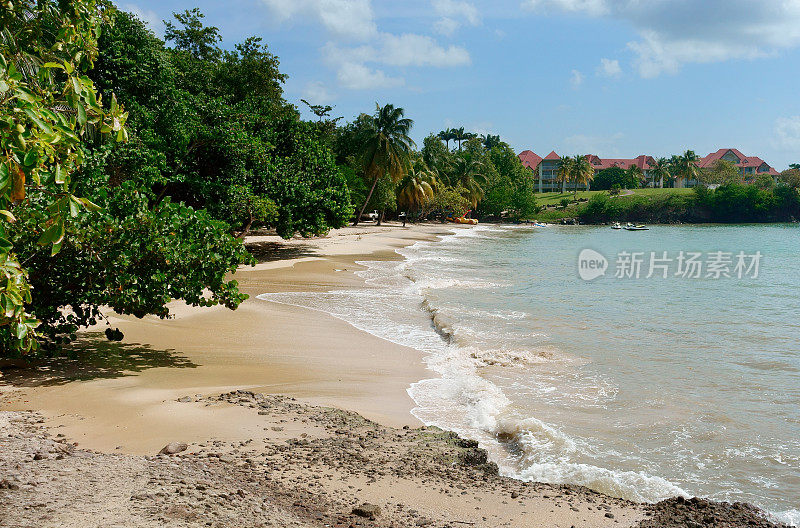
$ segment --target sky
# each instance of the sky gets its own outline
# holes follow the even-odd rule
[[[333,115],[349,121],[362,112],[373,113],[376,103],[400,106],[415,123],[412,135],[419,145],[427,134],[458,126],[479,134],[498,134],[518,152],[528,148],[543,156],[554,150],[562,155],[596,154],[602,157],[668,156],[691,148],[702,156],[721,148],[737,148],[748,156],[760,156],[779,171],[800,160],[800,0],[197,0],[190,2],[175,0],[121,0],[119,8],[137,13],[159,37],[173,12],[199,6],[207,24],[219,27],[226,49],[250,36],[261,36],[288,75],[284,96],[311,117],[299,100],[335,106]]]

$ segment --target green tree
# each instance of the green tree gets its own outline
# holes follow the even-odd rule
[[[650,171],[653,178],[654,186],[656,181],[658,181],[659,188],[663,188],[665,179],[671,178],[670,172],[671,168],[668,159],[663,157],[653,159],[650,163],[651,169]]]
[[[165,20],[165,40],[174,42],[177,49],[188,52],[194,57],[203,61],[217,61],[222,54],[216,44],[222,41],[218,28],[211,26],[204,26],[202,22],[204,16],[197,7],[180,13],[174,11],[173,15],[179,26]]]
[[[698,181],[706,185],[713,184],[723,184],[742,180],[740,170],[734,164],[726,160],[720,159],[715,162],[711,168],[698,170],[697,177]]]
[[[412,150],[415,145],[409,134],[414,121],[404,117],[404,110],[389,104],[382,107],[376,103],[376,113],[365,122],[366,127],[359,139],[361,154],[361,162],[365,177],[372,185],[365,202],[354,220],[353,225],[357,225],[367,206],[378,182],[379,178],[386,175],[395,183],[399,182],[405,175],[409,167]]]
[[[700,159],[695,152],[691,150],[687,150],[682,154],[674,157],[674,169],[673,176],[679,177],[687,182],[692,179],[696,179],[699,174],[699,168],[697,163]]]
[[[575,182],[574,197],[577,198],[577,186],[580,184],[588,187],[590,183],[594,178],[594,170],[586,155],[576,155],[574,161],[572,169],[573,173],[573,179]]]
[[[409,211],[421,211],[426,203],[433,198],[435,189],[437,186],[437,181],[434,173],[420,160],[412,168],[407,175],[400,183],[397,190],[397,202],[400,208]]]
[[[575,158],[568,156],[563,156],[560,161],[556,174],[556,181],[561,184],[561,192],[565,192],[567,183],[572,179],[574,172],[574,168]]]
[[[86,75],[97,55],[97,31],[102,21],[103,12],[94,0],[76,0],[61,2],[22,0],[14,3],[6,2],[0,8],[2,35],[0,42],[0,193],[0,339],[0,350],[4,355],[29,354],[38,348],[37,326],[39,322],[29,308],[33,301],[28,270],[21,265],[15,245],[19,227],[10,228],[17,221],[16,214],[27,208],[36,211],[31,220],[24,222],[26,235],[33,237],[40,252],[46,248],[53,257],[62,249],[68,225],[87,209],[98,209],[93,203],[74,194],[74,175],[86,158],[82,143],[91,135],[112,136],[121,141],[128,139],[124,125],[127,116],[112,96],[107,110],[103,108],[93,83]]]
[[[499,146],[503,143],[499,135],[486,134],[481,136],[480,138],[485,149],[490,150],[495,147]]]
[[[641,183],[644,178],[644,175],[642,170],[638,165],[632,164],[627,168],[626,173],[629,181],[633,184],[630,188],[637,188],[641,186]]]
[[[475,208],[483,196],[483,191],[482,184],[486,183],[483,174],[486,168],[483,161],[474,156],[464,155],[456,157],[453,162],[451,170],[448,176],[450,185],[461,189],[473,208]]]
[[[439,132],[436,137],[442,141],[444,141],[447,149],[449,152],[449,141],[455,139],[455,134],[454,129],[449,128]]]
[[[618,167],[610,167],[599,171],[592,183],[593,190],[610,190],[615,184],[622,189],[635,188],[639,185],[636,180],[631,178],[627,171]]]
[[[776,183],[774,178],[769,174],[763,173],[758,175],[753,184],[758,188],[762,190],[772,190],[776,187]]]
[[[469,133],[465,131],[464,127],[455,128],[451,129],[453,135],[452,139],[458,142],[458,150],[461,151],[462,147],[462,142],[470,138]]]
[[[433,199],[430,203],[430,208],[425,214],[437,212],[440,216],[442,222],[445,222],[447,217],[461,217],[470,209],[470,202],[459,189],[448,186],[442,186],[435,194]]]
[[[780,181],[785,185],[794,190],[800,189],[800,168],[791,168],[784,171],[780,173]]]
[[[430,134],[423,141],[423,147],[421,151],[424,163],[431,169],[440,174],[445,173],[449,170],[453,159],[453,155],[449,149],[437,136]]]

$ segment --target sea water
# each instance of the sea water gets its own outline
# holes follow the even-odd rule
[[[409,393],[416,403],[414,414],[427,424],[453,430],[479,440],[506,475],[543,482],[580,484],[612,495],[639,501],[656,501],[676,494],[754,503],[784,522],[800,523],[800,225],[653,226],[649,231],[617,231],[604,226],[482,226],[460,229],[436,242],[420,242],[399,250],[402,261],[361,261],[366,288],[325,293],[269,293],[260,298],[323,310],[377,336],[421,350],[433,375],[410,386]],[[580,278],[578,256],[588,248],[608,261],[605,273],[590,281]],[[677,260],[692,254],[706,266],[687,274]],[[649,265],[652,256],[663,260],[651,275]],[[641,260],[638,275],[629,262]],[[750,259],[737,269],[738,255]],[[710,264],[721,256],[727,266]]]

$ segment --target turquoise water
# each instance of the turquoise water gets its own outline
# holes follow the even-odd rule
[[[406,258],[399,262],[366,262],[367,290],[332,292],[326,295],[282,294],[263,297],[324,310],[384,338],[422,350],[435,376],[414,384],[408,391],[417,403],[414,413],[426,422],[477,437],[506,474],[526,479],[582,484],[617,496],[652,502],[675,494],[696,495],[722,500],[744,500],[763,507],[782,520],[800,524],[800,227],[793,225],[711,226],[655,226],[643,232],[614,231],[607,227],[553,226],[545,228],[485,226],[459,231],[437,243],[420,243],[398,251]],[[674,275],[678,262],[669,263],[669,277],[647,277],[650,252],[671,257],[697,251],[705,263],[711,252],[731,252],[730,278],[692,278]],[[578,276],[578,254],[588,247],[610,260],[605,276],[587,282]],[[644,253],[640,278],[615,278],[615,265],[620,252]],[[761,254],[756,278],[753,269],[737,278],[735,267],[737,253]]]

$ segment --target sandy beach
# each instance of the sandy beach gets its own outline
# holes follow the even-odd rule
[[[525,483],[501,476],[477,444],[420,423],[410,412],[414,403],[406,393],[409,384],[434,375],[424,367],[420,352],[381,340],[322,312],[258,300],[257,294],[284,291],[326,291],[337,288],[368,287],[356,274],[358,260],[399,258],[394,249],[450,232],[453,226],[427,225],[409,227],[391,226],[346,228],[319,239],[282,241],[274,236],[251,237],[248,242],[261,263],[235,273],[241,287],[251,297],[236,310],[193,308],[174,303],[172,319],[109,316],[109,324],[125,333],[122,343],[108,343],[102,335],[105,324],[83,333],[73,348],[76,358],[25,368],[4,367],[0,381],[0,526],[551,526],[688,526],[716,518],[724,526],[772,526],[752,509],[678,500],[651,507],[608,497],[580,487]],[[187,444],[176,455],[155,455],[169,443]],[[362,502],[380,506],[380,512],[355,512]]]

